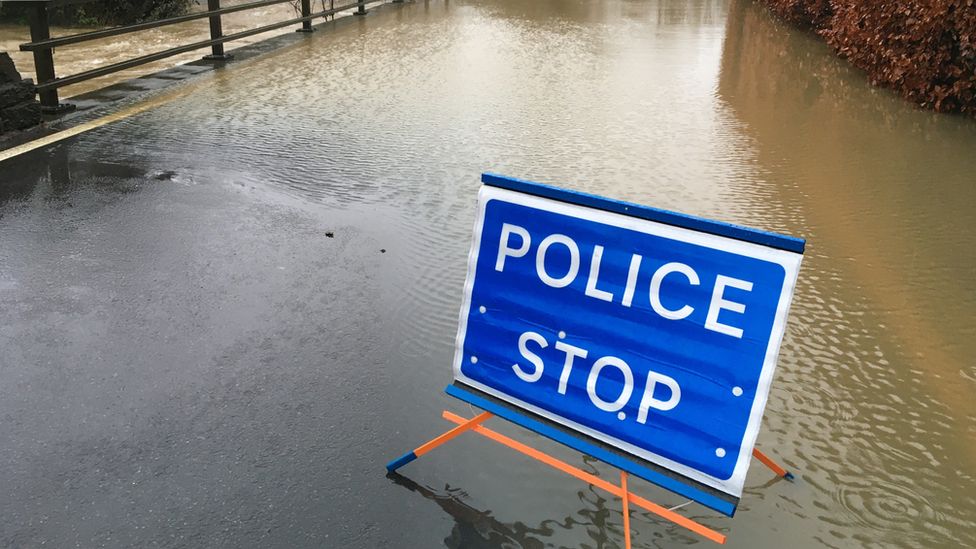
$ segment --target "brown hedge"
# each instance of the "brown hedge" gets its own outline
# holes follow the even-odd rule
[[[774,13],[788,22],[813,29],[842,56],[867,73],[873,84],[894,89],[916,104],[943,112],[962,112],[976,117],[976,0],[763,0]]]

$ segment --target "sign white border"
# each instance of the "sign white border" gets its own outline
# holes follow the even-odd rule
[[[669,469],[679,474],[737,497],[741,496],[753,449],[758,434],[785,328],[786,321],[802,258],[800,254],[703,232],[668,225],[652,221],[491,186],[483,185],[480,190],[473,241],[468,260],[468,268],[456,341],[453,369],[455,379],[495,397],[551,420],[638,457]],[[777,264],[785,270],[785,276],[754,400],[736,464],[730,477],[726,479],[716,478],[690,467],[595,430],[523,401],[465,376],[461,369],[467,324],[471,306],[471,296],[474,285],[486,208],[490,200],[498,200],[705,247]]]

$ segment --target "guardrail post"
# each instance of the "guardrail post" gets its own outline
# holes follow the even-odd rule
[[[47,8],[44,2],[32,2],[29,11],[29,24],[32,42],[50,39],[50,35]],[[33,51],[35,71],[38,85],[52,81],[56,79],[53,57],[53,52],[51,48],[44,48]],[[59,103],[58,93],[56,89],[38,91],[42,112],[51,113],[63,112],[72,109],[73,105],[63,105]]]
[[[311,13],[311,0],[301,0],[301,11],[302,17],[309,17]],[[310,33],[316,30],[312,26],[311,19],[306,19],[302,21],[302,28],[295,31],[298,32],[303,32]]]
[[[359,0],[358,5],[358,9],[354,13],[354,15],[362,16],[367,14],[367,10],[365,8],[365,0]]]
[[[223,37],[222,30],[222,24],[221,15],[217,14],[209,17],[210,33],[212,41]],[[211,54],[204,57],[204,59],[211,60],[227,60],[233,56],[225,54],[223,43],[211,45],[212,50]],[[207,0],[208,11],[220,10],[220,0]]]

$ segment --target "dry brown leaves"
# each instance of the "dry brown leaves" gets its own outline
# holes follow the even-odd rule
[[[775,14],[794,24],[814,29],[843,57],[866,72],[874,84],[894,89],[918,105],[943,112],[963,112],[976,117],[976,0],[902,0],[898,1],[842,0],[763,0]]]

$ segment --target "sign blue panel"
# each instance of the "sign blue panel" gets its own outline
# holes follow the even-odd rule
[[[458,336],[454,372],[459,381],[687,477],[739,497],[770,384],[800,261],[801,254],[752,242],[583,205],[487,185],[479,194],[479,209]]]

